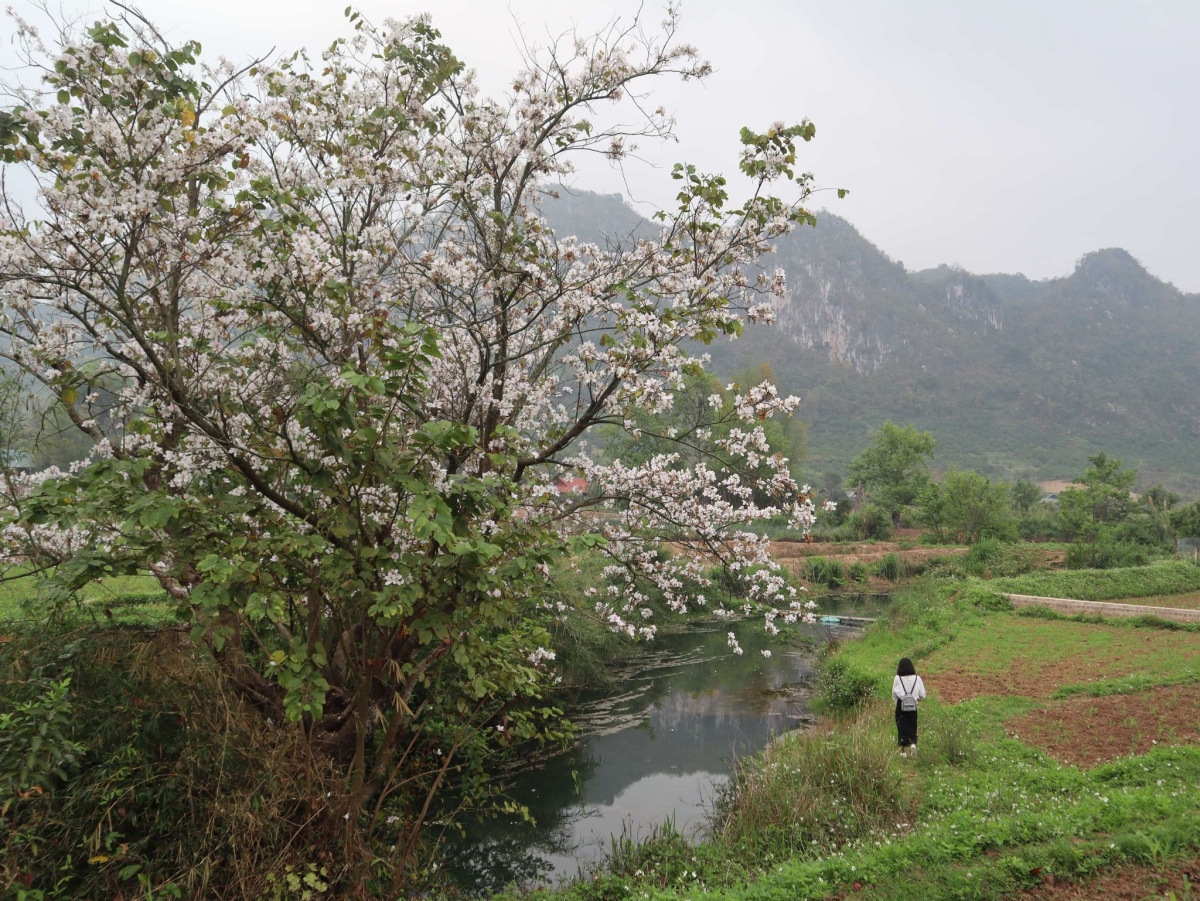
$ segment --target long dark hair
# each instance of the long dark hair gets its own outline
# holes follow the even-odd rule
[[[912,676],[916,675],[916,671],[911,659],[906,657],[900,660],[897,670],[897,676]]]

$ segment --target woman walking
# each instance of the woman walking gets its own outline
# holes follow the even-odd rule
[[[898,742],[902,756],[907,756],[910,748],[913,755],[917,753],[918,702],[926,697],[925,687],[910,658],[903,658],[899,663],[893,686],[892,694],[896,700],[895,715],[898,737]]]

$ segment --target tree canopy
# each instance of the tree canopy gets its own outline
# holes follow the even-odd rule
[[[928,464],[934,453],[936,443],[930,432],[922,432],[912,425],[901,427],[887,421],[875,434],[869,446],[852,461],[849,468],[852,483],[865,488],[873,499],[895,517],[899,516],[901,510],[915,501],[918,493],[928,480]]]
[[[434,794],[452,780],[478,804],[494,792],[478,764],[490,748],[565,738],[560,712],[545,697],[555,673],[547,626],[565,608],[586,612],[631,637],[653,637],[649,591],[680,612],[702,599],[714,565],[735,572],[766,623],[803,616],[806,608],[769,558],[769,542],[746,527],[778,515],[806,530],[814,508],[767,437],[767,423],[797,406],[765,382],[700,398],[723,424],[702,447],[670,433],[646,456],[599,458],[586,442],[600,426],[636,435],[643,417],[667,415],[708,363],[694,348],[772,318],[784,278],[757,262],[777,237],[813,218],[803,206],[812,178],[797,171],[797,143],[814,137],[811,123],[742,131],[741,172],[752,186],[744,203],[731,200],[724,177],[676,165],[677,204],[658,215],[658,238],[605,248],[553,233],[538,215],[536,198],[572,172],[572,154],[598,151],[619,162],[640,138],[669,135],[671,117],[643,103],[642,83],[660,77],[703,78],[710,68],[678,37],[674,11],[659,32],[634,21],[532,53],[502,99],[487,98],[426,18],[374,25],[350,12],[351,32],[314,59],[302,53],[245,67],[203,64],[197,43],[172,44],[135,14],[60,33],[61,44],[49,48],[22,22],[16,37],[42,82],[13,88],[21,102],[0,114],[0,155],[38,186],[33,204],[7,193],[0,229],[1,354],[46,392],[95,447],[85,465],[47,472],[10,492],[9,549],[47,572],[50,606],[98,576],[149,570],[173,596],[195,642],[209,650],[245,702],[273,723],[302,731],[316,756],[344,768],[345,792],[316,806],[310,828],[350,847],[394,809],[412,831],[387,842],[398,881]],[[554,563],[588,548],[609,559],[607,596],[554,597],[548,582]],[[600,127],[596,108],[631,96],[636,125]],[[592,488],[585,497],[559,496],[556,476],[581,472]],[[773,185],[791,185],[791,199],[772,197]]]

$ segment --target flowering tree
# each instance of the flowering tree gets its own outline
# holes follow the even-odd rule
[[[9,546],[53,570],[64,593],[105,574],[150,570],[161,582],[242,697],[276,724],[292,723],[346,771],[346,793],[327,814],[350,829],[383,820],[401,785],[420,784],[426,794],[405,820],[420,826],[432,795],[470,750],[564,734],[542,692],[553,673],[544,610],[552,564],[587,546],[609,558],[613,586],[603,598],[560,598],[634,637],[654,635],[642,612],[651,587],[678,611],[702,600],[708,570],[719,565],[743,576],[748,604],[771,621],[804,613],[749,524],[783,514],[802,530],[812,521],[812,503],[767,444],[762,422],[797,405],[766,383],[711,402],[719,465],[679,468],[671,452],[627,464],[590,455],[586,437],[599,425],[634,430],[636,414],[668,411],[687,374],[703,371],[702,344],[739,333],[745,320],[770,321],[784,278],[757,265],[772,240],[804,221],[811,177],[794,173],[797,140],[812,138],[810,123],[742,134],[741,170],[754,184],[748,201],[732,204],[723,178],[676,166],[677,207],[660,215],[660,239],[604,248],[552,234],[538,214],[538,199],[571,171],[571,155],[592,150],[619,161],[639,138],[671,135],[665,111],[647,112],[637,85],[656,76],[703,77],[709,69],[677,36],[674,11],[658,32],[633,23],[531,54],[504,99],[487,99],[423,18],[374,27],[352,13],[353,33],[313,61],[303,54],[245,69],[201,66],[197,44],[170,45],[140,19],[107,20],[46,47],[24,22],[17,33],[43,80],[0,115],[0,147],[6,168],[21,167],[38,185],[36,204],[23,206],[6,188],[0,248],[2,354],[52,395],[96,447],[86,464],[40,477],[12,500]],[[599,106],[622,103],[638,115],[633,125],[596,125]],[[555,477],[581,473],[592,487],[586,496],[558,496]],[[769,197],[772,183],[791,181],[794,202]]]

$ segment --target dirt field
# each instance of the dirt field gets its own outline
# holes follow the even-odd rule
[[[1186,743],[1200,740],[1200,685],[1193,684],[1155,688],[1148,691],[1100,698],[1078,696],[1031,712],[1007,723],[1007,731],[1024,742],[1042,749],[1061,762],[1087,767],[1122,756],[1146,753],[1157,745]]]
[[[1033,698],[1047,698],[1059,688],[1134,675],[1168,679],[1200,668],[1200,642],[1193,633],[1158,630],[1142,630],[1059,621],[1013,618],[996,618],[986,626],[960,634],[952,643],[934,653],[923,663],[922,672],[930,689],[944,702],[953,703],[984,695],[1018,695]]]
[[[1037,889],[1022,893],[1018,897],[1035,901],[1153,901],[1170,898],[1169,892],[1174,892],[1174,897],[1181,900],[1192,896],[1184,894],[1184,876],[1188,879],[1192,893],[1200,883],[1200,858],[1186,861],[1172,861],[1161,867],[1136,866],[1113,869],[1085,883],[1056,882],[1051,876],[1046,876],[1046,884]]]
[[[964,555],[969,549],[955,546],[913,547],[894,542],[846,543],[810,543],[787,541],[774,541],[772,545],[772,554],[777,561],[787,567],[796,575],[802,577],[808,558],[819,556],[838,561],[847,567],[860,561],[872,566],[891,553],[895,553],[905,565],[924,562],[932,558]]]

